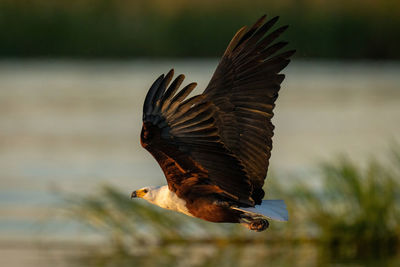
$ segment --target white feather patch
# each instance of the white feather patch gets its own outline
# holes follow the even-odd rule
[[[288,213],[285,202],[282,200],[262,200],[262,201],[261,205],[258,205],[254,207],[248,208],[232,208],[234,209],[246,212],[253,214],[259,214],[271,219],[279,221],[288,221]]]

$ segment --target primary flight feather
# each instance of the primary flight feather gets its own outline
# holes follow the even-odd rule
[[[210,82],[202,94],[187,98],[197,84],[192,82],[179,90],[185,75],[179,75],[173,81],[174,71],[170,70],[166,75],[161,75],[150,88],[145,99],[143,109],[143,126],[141,134],[141,143],[154,157],[160,165],[166,177],[168,185],[159,187],[146,187],[132,192],[132,197],[140,197],[163,208],[174,210],[212,222],[240,223],[252,230],[261,231],[269,227],[268,218],[284,221],[288,219],[286,207],[282,200],[263,200],[264,194],[263,187],[268,168],[272,147],[273,125],[271,121],[273,110],[284,75],[279,72],[287,66],[294,51],[280,52],[287,42],[273,42],[286,30],[287,25],[270,32],[278,17],[265,22],[266,16],[262,16],[251,28],[243,27],[235,35],[229,44]]]

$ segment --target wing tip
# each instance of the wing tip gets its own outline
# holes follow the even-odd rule
[[[172,76],[174,75],[174,68],[171,68],[165,77]]]
[[[264,13],[256,22],[254,25],[254,26],[257,25],[258,25],[258,28],[262,23],[263,25],[263,23],[265,20],[267,16],[268,15]]]
[[[152,102],[153,104],[153,99],[155,96],[157,91],[165,77],[164,73],[163,75],[162,73],[153,83],[150,88],[147,94],[146,95],[143,107],[143,118],[147,115],[148,115],[153,111],[153,107]]]

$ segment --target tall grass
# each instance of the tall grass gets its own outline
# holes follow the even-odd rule
[[[306,221],[310,226],[310,230],[317,229],[316,236],[323,247],[325,253],[330,253],[329,257],[345,259],[350,258],[364,259],[369,258],[384,258],[396,254],[399,248],[400,240],[400,211],[399,207],[400,187],[400,177],[394,171],[375,161],[370,162],[367,168],[361,169],[348,159],[343,158],[337,164],[322,164],[322,189],[311,189],[303,184],[299,186],[291,195],[297,212],[301,213]],[[396,165],[400,171],[400,161]]]
[[[322,164],[319,169],[320,176],[319,187],[309,183],[298,182],[295,186],[267,184],[268,191],[273,191],[287,201],[291,213],[289,224],[272,223],[269,230],[262,233],[253,233],[238,225],[222,224],[213,224],[172,212],[163,210],[139,200],[130,200],[127,193],[122,193],[112,187],[105,187],[96,196],[76,197],[69,201],[68,210],[73,219],[88,225],[109,240],[104,246],[108,249],[93,251],[91,256],[79,259],[80,263],[101,266],[132,264],[174,266],[178,264],[202,266],[262,266],[266,263],[288,266],[308,266],[312,264],[347,263],[399,264],[400,257],[400,149],[396,149],[390,156],[391,164],[373,160],[365,167],[360,167],[348,158],[341,158],[335,162]]]

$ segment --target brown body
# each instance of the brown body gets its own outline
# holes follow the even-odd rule
[[[232,208],[216,205],[212,197],[204,196],[186,204],[186,206],[191,214],[196,217],[207,221],[219,223],[239,223],[240,221],[242,212],[236,210],[230,209]]]

